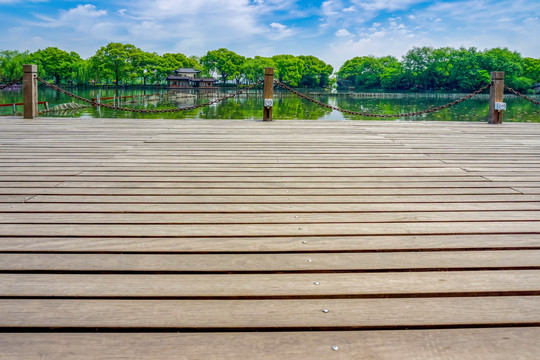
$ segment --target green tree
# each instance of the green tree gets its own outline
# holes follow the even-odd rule
[[[30,56],[34,63],[38,65],[38,73],[43,77],[47,79],[54,79],[55,84],[60,84],[61,81],[67,78],[71,79],[75,65],[82,60],[78,54],[74,52],[69,53],[54,47],[48,47],[48,48],[34,52]]]
[[[242,75],[240,70],[245,61],[244,57],[222,47],[221,49],[210,51],[200,59],[200,62],[204,67],[208,74],[216,73],[219,74],[221,82],[225,83],[229,80],[234,79],[238,85]]]
[[[141,50],[130,44],[114,43],[109,43],[108,45],[100,48],[90,59],[94,73],[99,78],[96,80],[113,79],[117,85],[128,80],[132,77],[134,70],[135,54]]]
[[[266,67],[275,67],[274,61],[270,58],[257,56],[254,58],[247,58],[240,70],[244,77],[247,82],[251,83],[255,83],[259,81],[264,79],[264,72]]]
[[[380,68],[379,72],[379,76],[381,87],[385,89],[398,89],[403,87],[404,71],[402,64],[398,60],[398,59],[392,56],[380,57],[378,61]]]
[[[369,89],[382,87],[387,88],[395,88],[399,86],[403,77],[403,68],[395,57],[388,56],[379,58],[372,56],[365,56],[363,57],[356,57],[346,61],[337,73],[338,78],[341,82],[345,81],[362,88]]]
[[[417,89],[422,89],[426,90],[434,88],[438,81],[434,77],[434,70],[437,66],[433,63],[435,58],[433,53],[434,49],[431,47],[414,47],[413,49],[409,50],[403,58],[403,64],[405,76],[410,84]]]
[[[528,57],[524,58],[523,59],[523,65],[524,63],[522,75],[527,78],[531,79],[534,83],[539,83],[540,81],[540,59],[536,59]]]
[[[157,69],[157,73],[160,79],[164,79],[175,70],[182,68],[193,68],[197,70],[203,71],[204,69],[200,64],[196,57],[187,57],[181,53],[166,53],[161,57],[160,64]]]
[[[147,79],[152,79],[155,81],[157,77],[157,72],[161,62],[161,57],[155,53],[151,53],[136,49],[132,55],[134,71],[134,76],[139,79],[142,79],[142,85],[147,86]]]
[[[451,66],[448,85],[449,89],[454,89],[468,92],[476,90],[490,81],[490,76],[489,72],[481,68],[481,53],[476,48],[472,47],[468,49],[462,47],[454,51],[451,60]]]
[[[29,51],[22,52],[15,50],[4,50],[0,52],[0,82],[7,82],[16,80],[22,78],[23,72],[22,66],[27,63],[29,63]]]
[[[91,79],[90,61],[82,59],[74,63],[72,68],[72,72],[70,76],[71,81],[75,84],[81,85],[88,84]]]
[[[271,57],[275,65],[276,75],[279,81],[290,85],[295,87],[299,85],[299,83],[302,78],[302,74],[304,67],[303,60],[299,58],[292,55],[278,55]]]
[[[332,66],[327,64],[323,61],[313,56],[300,56],[298,57],[303,63],[302,77],[298,85],[306,87],[326,87],[330,85],[330,77],[334,70]]]
[[[505,83],[511,87],[518,88],[518,79],[521,75],[524,67],[523,59],[519,53],[511,51],[506,48],[496,48],[487,50],[482,53],[480,63],[480,67],[487,72],[500,71],[505,71]]]

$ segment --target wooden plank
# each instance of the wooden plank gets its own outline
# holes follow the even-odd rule
[[[161,174],[154,176],[137,175],[133,176],[127,173],[122,176],[88,176],[84,174],[80,174],[75,176],[63,175],[65,176],[41,174],[32,176],[28,175],[12,174],[13,175],[0,174],[0,181],[64,181],[68,180],[76,186],[79,183],[110,183],[127,182],[132,184],[137,182],[146,183],[152,183],[156,184],[162,182],[173,183],[193,183],[195,184],[207,182],[214,183],[268,183],[272,184],[277,182],[284,185],[300,183],[318,184],[321,183],[335,183],[352,184],[366,182],[403,182],[413,181],[423,185],[432,182],[446,181],[453,182],[463,181],[467,182],[480,181],[486,180],[480,176],[416,176],[414,177],[405,175],[399,176],[344,176],[324,177],[302,176],[298,177],[288,176],[282,177],[270,176],[250,178],[235,176],[219,177],[221,176],[167,176],[167,174]]]
[[[151,189],[139,188],[135,189],[125,188],[52,188],[48,187],[44,188],[29,187],[25,188],[0,188],[0,195],[23,194],[58,195],[82,195],[115,196],[135,195],[141,196],[150,195],[154,196],[175,195],[187,196],[191,195],[198,196],[249,196],[254,195],[271,196],[278,195],[289,196],[360,196],[365,195],[374,196],[379,195],[383,196],[390,195],[440,195],[469,194],[473,195],[484,194],[519,194],[520,192],[509,187],[461,188],[407,188],[403,189],[399,188],[335,189],[305,189],[283,188],[279,189],[235,188],[221,189],[217,188],[195,189],[187,188],[181,189],[167,188]]]
[[[110,297],[117,298],[136,297],[182,298],[193,297],[201,298],[230,297],[235,298],[258,297],[332,297],[340,296],[375,297],[461,296],[495,295],[511,295],[527,293],[540,295],[540,270],[527,270],[526,271],[436,272],[402,273],[286,274],[263,274],[179,275],[103,275],[43,274],[0,274],[0,297],[88,297],[97,298]],[[314,286],[314,278],[320,285]]]
[[[540,202],[523,195],[521,201],[511,202],[490,201],[486,202],[432,202],[420,203],[416,202],[402,203],[375,203],[371,202],[361,203],[303,203],[220,203],[216,204],[208,203],[118,203],[55,203],[33,202],[0,204],[0,212],[7,213],[12,212],[25,213],[131,213],[172,213],[176,214],[197,213],[302,213],[337,213],[398,212],[402,213],[415,212],[459,212],[482,211],[486,212],[505,211],[535,211],[540,210]]]
[[[234,360],[242,359],[325,360],[331,359],[384,360],[398,359],[439,360],[476,360],[480,359],[501,360],[515,359],[536,360],[540,349],[540,327],[521,327],[515,328],[417,330],[405,331],[387,330],[383,331],[287,332],[254,333],[250,332],[228,333],[67,333],[3,333],[0,339],[0,346],[5,357],[11,359],[36,360],[46,358],[82,360],[93,360],[106,355],[107,359],[176,360],[211,359]],[[335,345],[339,350],[332,350]]]
[[[32,198],[34,196],[32,195],[0,195],[0,203],[9,203],[7,204],[16,203],[22,203]]]
[[[426,252],[345,253],[258,254],[48,254],[30,253],[26,254],[10,253],[0,254],[0,271],[136,271],[171,272],[256,272],[297,271],[371,271],[412,270],[418,271],[452,269],[496,269],[515,268],[532,269],[540,268],[540,250],[509,250],[505,251],[443,251]]]
[[[514,187],[513,189],[520,192],[521,193],[529,195],[540,195],[540,186],[537,184],[536,186],[524,187]]]
[[[386,159],[379,159],[371,161],[350,160],[346,162],[342,160],[316,161],[293,162],[280,160],[256,161],[249,161],[232,159],[219,162],[208,160],[179,161],[179,160],[166,162],[162,160],[155,160],[141,161],[141,159],[129,161],[125,160],[107,161],[109,160],[97,161],[56,161],[52,162],[42,161],[3,161],[0,168],[19,168],[24,169],[29,167],[50,168],[64,167],[69,168],[73,168],[81,166],[96,166],[104,171],[109,170],[119,171],[124,170],[128,171],[149,170],[160,170],[167,171],[176,170],[180,167],[191,170],[200,169],[211,167],[217,170],[230,167],[233,162],[235,168],[244,169],[271,169],[275,168],[284,169],[300,169],[323,168],[327,169],[342,168],[429,168],[448,167],[444,162],[432,159],[414,160],[398,159],[394,160]],[[527,166],[535,167],[534,161],[528,162],[517,162],[522,167]],[[509,161],[507,164],[515,164]],[[488,166],[492,163],[486,163]],[[471,164],[478,164],[474,162]]]
[[[333,223],[371,223],[428,222],[489,222],[493,220],[493,214],[485,211],[455,212],[437,212],[433,211],[427,212],[383,212],[375,213],[371,212],[355,213],[297,213],[293,212],[273,213],[231,214],[201,213],[168,214],[150,213],[129,214],[121,213],[73,213],[0,213],[0,224],[39,224],[43,223],[58,224],[164,224],[168,225],[179,224],[294,224]],[[540,210],[538,211],[497,211],[495,215],[503,221],[540,221]]]
[[[241,188],[250,189],[353,189],[390,188],[471,188],[502,188],[507,187],[511,184],[504,182],[474,181],[454,181],[450,180],[433,182],[423,181],[412,182],[400,181],[372,182],[373,181],[355,182],[262,182],[219,181],[218,179],[212,182],[191,182],[173,181],[163,182],[145,181],[117,181],[99,182],[71,179],[67,182],[45,182],[33,181],[30,179],[27,181],[0,181],[0,188],[49,188],[53,187],[68,188],[122,188],[137,189],[141,188],[156,189],[162,188],[181,189],[237,189]],[[540,182],[513,182],[511,185],[515,187],[520,185],[525,187],[538,185]]]
[[[92,300],[16,299],[0,299],[0,327],[9,328],[122,328],[197,329],[253,329],[276,328],[280,329],[347,328],[369,329],[378,328],[489,325],[540,325],[540,296],[508,296],[502,297],[399,298],[382,299],[244,300]],[[329,309],[325,314],[322,309]]]
[[[38,195],[31,198],[27,202],[38,203],[112,203],[155,203],[159,204],[176,203],[200,203],[209,204],[250,203],[254,204],[259,203],[265,204],[278,203],[290,204],[299,203],[418,203],[441,202],[500,202],[539,201],[540,195],[522,195],[517,193],[513,194],[475,194],[457,194],[452,195],[436,194],[427,195],[421,193],[414,195],[364,195],[333,197],[322,195],[305,195],[259,196],[251,195],[222,196],[186,195],[165,195],[161,196],[151,195],[142,196],[130,195],[103,196],[81,195]]]
[[[40,187],[45,188],[49,187],[72,188],[128,188],[133,189],[148,188],[157,189],[161,188],[182,189],[236,189],[240,188],[251,189],[352,189],[396,188],[398,189],[417,188],[501,188],[540,187],[540,181],[514,182],[466,181],[455,181],[446,179],[445,181],[417,181],[413,182],[401,181],[392,181],[374,182],[370,181],[358,182],[348,181],[336,182],[245,182],[225,181],[201,182],[195,181],[191,182],[173,181],[164,182],[144,181],[117,181],[98,182],[70,179],[66,182],[43,182],[21,181],[13,182],[0,180],[0,187]]]
[[[88,224],[65,224],[61,226],[53,224],[29,224],[22,226],[15,224],[0,224],[0,233],[6,236],[143,236],[172,236],[181,237],[206,236],[210,237],[259,236],[332,236],[403,235],[417,234],[422,235],[453,234],[500,234],[531,233],[536,234],[540,233],[540,222],[534,221],[493,221],[491,222],[455,222],[441,223],[427,222],[421,223],[411,222],[395,223],[391,225],[384,223],[326,223],[308,224],[304,223],[294,224],[226,224],[216,225],[212,224],[192,225],[160,225]]]
[[[419,167],[387,168],[343,168],[335,169],[318,167],[300,170],[285,170],[279,167],[273,169],[255,168],[241,168],[232,166],[221,171],[212,168],[198,169],[183,169],[179,170],[177,166],[166,169],[161,168],[153,171],[149,168],[148,172],[144,167],[131,169],[131,175],[163,176],[164,174],[171,176],[216,176],[220,177],[225,176],[281,176],[312,176],[317,177],[324,176],[328,177],[359,176],[455,176],[464,176],[469,171],[473,171],[450,166],[446,167],[429,167],[423,168]],[[110,175],[125,176],[129,169],[105,169],[101,167],[95,167],[84,170],[84,174],[97,176]],[[31,167],[27,168],[5,167],[6,172],[12,171],[21,172],[31,172],[36,170]],[[56,173],[64,171],[70,168],[61,167],[57,169],[52,168],[46,169]],[[74,168],[73,171],[83,170],[82,169]],[[480,168],[476,171],[482,171]]]
[[[236,253],[255,252],[303,252],[326,251],[384,251],[460,249],[468,250],[479,249],[540,249],[540,234],[510,234],[500,235],[496,234],[478,235],[411,235],[389,236],[309,236],[287,237],[155,237],[142,238],[138,237],[90,237],[86,236],[70,237],[0,237],[0,252],[94,252],[151,253],[155,252],[192,253],[232,252]]]

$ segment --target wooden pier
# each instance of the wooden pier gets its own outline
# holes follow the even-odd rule
[[[540,124],[511,124],[356,121],[297,121],[159,120],[47,118],[32,120],[0,118],[0,355],[7,359],[329,359],[538,359],[540,346]]]

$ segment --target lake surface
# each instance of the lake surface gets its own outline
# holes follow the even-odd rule
[[[251,90],[238,97],[226,100],[220,103],[198,109],[172,113],[144,114],[89,107],[74,110],[54,111],[39,116],[100,118],[158,118],[181,119],[188,118],[211,119],[261,119],[263,103],[261,91]],[[375,114],[389,114],[414,112],[446,104],[467,94],[395,94],[331,93],[307,91],[309,95],[321,102],[344,109]],[[175,96],[167,96],[167,90],[162,88],[92,89],[67,88],[67,90],[85,98],[110,97],[141,95],[162,94],[146,98],[138,97],[121,100],[121,106],[148,109],[164,109],[193,106],[213,100],[236,90],[222,90],[206,92],[183,91]],[[355,116],[325,108],[300,98],[288,92],[276,91],[274,95],[274,119],[346,120],[376,120],[379,118]],[[430,114],[399,118],[401,120],[475,121],[486,121],[488,116],[488,94],[482,94],[452,107]],[[528,122],[540,122],[540,107],[514,95],[504,95],[507,106],[503,121]],[[39,87],[39,101],[47,101],[51,108],[57,105],[72,102],[73,98],[48,88]],[[0,91],[0,104],[5,103],[22,102],[22,89]],[[0,107],[0,115],[13,115],[12,107]],[[22,112],[22,106],[16,108],[19,116]],[[540,100],[540,94],[529,97]],[[103,101],[112,105],[114,100]]]

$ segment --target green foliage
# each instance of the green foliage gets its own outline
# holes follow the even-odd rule
[[[203,71],[203,68],[200,64],[197,59],[193,58],[187,58],[184,54],[178,53],[165,53],[161,58],[157,70],[160,78],[165,78],[171,73],[175,70],[182,68],[194,68],[200,71]]]
[[[125,82],[131,78],[137,61],[137,55],[141,50],[130,44],[114,43],[109,43],[108,45],[100,48],[90,59],[93,68],[96,73],[101,75],[101,77],[109,80],[112,79],[116,85],[120,85],[121,82]]]
[[[313,88],[311,87],[328,87],[330,84],[330,77],[334,70],[332,66],[327,64],[321,60],[313,56],[300,56],[298,57],[303,63],[303,69],[301,72],[301,79],[299,83],[299,86]]]
[[[396,58],[389,56],[379,58],[372,56],[365,56],[363,57],[356,57],[346,61],[337,74],[339,79],[348,81],[352,85],[365,89],[381,88],[390,89],[394,89],[398,88],[402,81],[404,76],[403,67]]]
[[[247,58],[240,70],[244,75],[246,82],[252,84],[264,79],[264,69],[267,67],[275,67],[274,61],[270,58],[257,56],[254,58]]]
[[[338,72],[338,82],[345,86],[355,86],[361,88],[376,88],[418,91],[442,90],[449,91],[474,91],[490,81],[490,71],[505,71],[505,83],[517,90],[525,90],[540,79],[540,60],[529,58],[522,59],[520,54],[506,49],[497,48],[483,51],[479,51],[475,48],[461,48],[457,49],[446,47],[436,49],[431,47],[415,47],[405,54],[400,63],[396,58],[388,57],[377,58],[372,56],[356,57],[345,62]]]
[[[207,73],[218,73],[223,84],[230,80],[234,79],[239,85],[242,75],[240,70],[245,61],[244,57],[222,47],[221,49],[210,51],[200,59],[200,61]]]
[[[523,76],[532,80],[533,80],[533,83],[539,83],[540,81],[540,59],[536,59],[527,57],[528,58],[523,58],[523,71],[522,76]]]
[[[302,72],[304,68],[304,61],[298,57],[291,55],[277,55],[272,57],[275,65],[275,75],[279,80],[281,82],[285,83],[294,87],[298,86],[300,81],[302,78]]]
[[[425,91],[438,90],[471,92],[490,82],[490,71],[505,71],[505,84],[519,91],[528,92],[533,85],[540,82],[540,59],[522,58],[520,54],[504,48],[497,48],[480,51],[475,48],[450,48],[414,47],[399,60],[394,57],[359,56],[346,61],[337,72],[337,79],[332,77],[333,67],[313,56],[278,55],[271,57],[246,58],[225,48],[209,51],[204,57],[188,56],[181,53],[167,53],[160,55],[143,51],[131,44],[108,43],[87,60],[83,59],[75,52],[67,52],[52,46],[32,53],[7,50],[0,51],[0,83],[22,78],[22,65],[26,63],[37,63],[40,76],[50,81],[80,85],[93,83],[138,84],[144,85],[163,84],[167,76],[179,68],[194,68],[201,71],[204,76],[218,76],[223,84],[233,81],[237,84],[252,84],[264,78],[264,67],[274,67],[277,80],[294,87],[330,87],[335,82],[344,87],[353,86],[362,89]]]
[[[55,84],[59,84],[63,80],[67,78],[73,79],[73,73],[76,68],[78,63],[82,60],[78,54],[74,52],[69,53],[54,47],[48,47],[48,48],[34,52],[30,56],[31,61],[38,65],[38,71],[39,75],[46,79],[54,79]]]
[[[509,86],[517,89],[521,83],[522,86],[524,82],[518,80],[522,73],[524,64],[520,54],[516,52],[513,52],[505,48],[503,49],[499,48],[496,48],[485,51],[482,55],[481,68],[489,72],[494,71],[505,71],[505,83]]]
[[[0,52],[0,82],[7,82],[16,80],[22,78],[23,72],[22,66],[27,63],[29,63],[29,51],[21,52],[14,50],[4,50]]]

